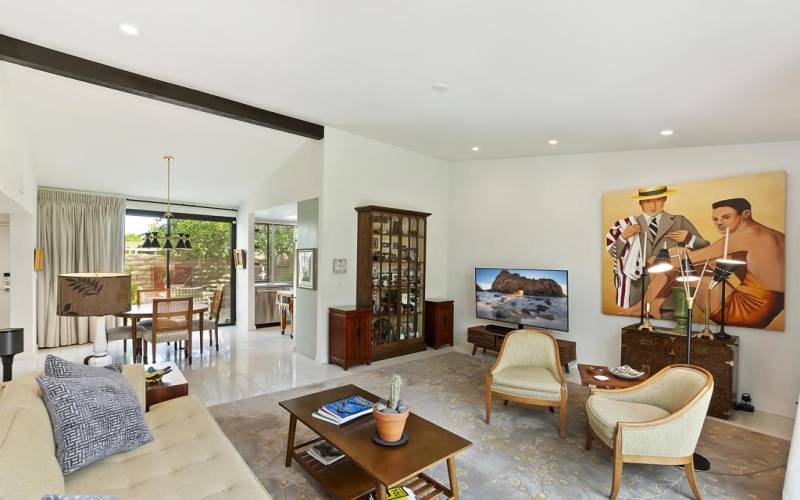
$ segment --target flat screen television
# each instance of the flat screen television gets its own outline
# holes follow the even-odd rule
[[[568,284],[568,270],[558,270],[500,268],[475,268],[476,318],[561,331],[569,331]]]

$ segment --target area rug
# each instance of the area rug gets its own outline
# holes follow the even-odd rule
[[[284,467],[286,439],[289,417],[277,402],[309,393],[351,383],[380,395],[387,393],[390,375],[397,373],[404,378],[403,398],[410,402],[413,412],[472,441],[473,446],[456,456],[460,493],[463,498],[488,499],[587,499],[608,498],[611,488],[612,454],[596,443],[590,451],[584,450],[586,417],[585,403],[590,391],[583,386],[570,384],[567,437],[561,440],[558,434],[558,417],[544,408],[494,402],[491,426],[484,423],[484,378],[493,359],[452,352],[291,390],[213,406],[210,411],[259,479],[276,499],[304,499],[327,498],[317,484],[296,465]],[[712,471],[698,473],[698,482],[704,499],[746,498],[780,499],[789,442],[717,421],[708,420],[705,425],[697,451],[711,460]],[[619,499],[654,499],[693,498],[682,469],[670,466],[625,464]],[[448,481],[446,468],[441,464],[428,472],[445,485]],[[298,423],[297,442],[314,437],[309,430]]]

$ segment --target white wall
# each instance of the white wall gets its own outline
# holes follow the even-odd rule
[[[0,281],[4,272],[10,272],[9,239],[9,224],[0,220]],[[0,328],[6,328],[10,326],[10,294],[6,293],[0,292]]]
[[[292,327],[296,351],[310,358],[315,358],[317,349],[317,324],[318,290],[313,290],[297,287],[294,311],[294,323]],[[319,248],[319,198],[297,202],[297,223],[296,230],[297,248]]]
[[[320,251],[318,257],[319,302],[317,356],[318,362],[327,362],[328,308],[332,306],[351,305],[355,303],[356,283],[356,257],[357,219],[355,207],[371,204],[433,213],[429,219],[426,273],[427,278],[426,293],[431,297],[445,294],[447,269],[448,164],[444,161],[335,129],[326,127],[320,205]],[[347,274],[332,274],[332,262],[334,258],[347,258]]]
[[[321,191],[322,141],[309,140],[268,178],[261,183],[247,201],[240,206],[237,224],[237,247],[247,250],[247,265],[245,270],[237,270],[237,322],[251,329],[255,329],[255,314],[252,306],[255,302],[255,283],[253,251],[255,214],[256,211],[290,203],[319,197]]]
[[[10,213],[8,257],[12,281],[12,288],[9,299],[10,307],[10,326],[25,328],[25,351],[17,358],[32,357],[36,351],[35,292],[35,277],[32,264],[32,255],[36,242],[36,219],[37,189],[36,180],[30,163],[28,151],[12,100],[5,90],[5,75],[6,65],[0,62],[0,212]]]
[[[796,257],[800,248],[800,221],[797,217],[800,197],[800,142],[779,143],[557,156],[454,163],[450,170],[450,190],[448,260],[448,291],[455,298],[457,334],[463,339],[467,325],[486,323],[475,318],[473,268],[477,266],[511,266],[566,269],[570,270],[570,332],[556,336],[577,341],[578,361],[592,363],[618,363],[620,354],[620,328],[632,322],[631,318],[603,315],[601,311],[601,197],[604,192],[646,185],[656,185],[777,170],[787,170],[786,332],[773,332],[731,327],[729,332],[740,336],[739,391],[752,393],[757,410],[794,417],[796,396],[800,390],[800,372],[795,361],[800,350],[800,310],[797,305],[800,276]]]

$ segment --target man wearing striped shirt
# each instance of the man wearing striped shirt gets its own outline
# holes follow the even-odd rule
[[[637,224],[632,224],[626,227],[614,243],[614,255],[623,255],[626,245],[630,245],[631,238],[638,235],[641,249],[646,248],[645,262],[656,255],[665,244],[670,248],[676,245],[686,246],[691,249],[698,249],[708,246],[709,242],[702,237],[692,223],[685,216],[670,214],[664,210],[668,196],[676,192],[666,186],[656,186],[654,187],[640,188],[637,195],[632,198],[638,201],[642,213],[636,216]],[[632,306],[640,303],[642,291],[641,287],[642,279],[630,282],[630,302]],[[630,311],[632,315],[636,314],[633,306]]]

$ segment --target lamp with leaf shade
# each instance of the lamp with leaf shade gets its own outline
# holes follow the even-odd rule
[[[111,357],[107,352],[107,340],[104,316],[121,313],[130,309],[130,297],[131,275],[127,273],[101,273],[70,273],[58,275],[58,297],[57,312],[58,316],[75,317],[95,317],[97,321],[97,327],[95,335],[93,354],[86,358],[84,363],[95,366],[105,366],[111,364]]]

